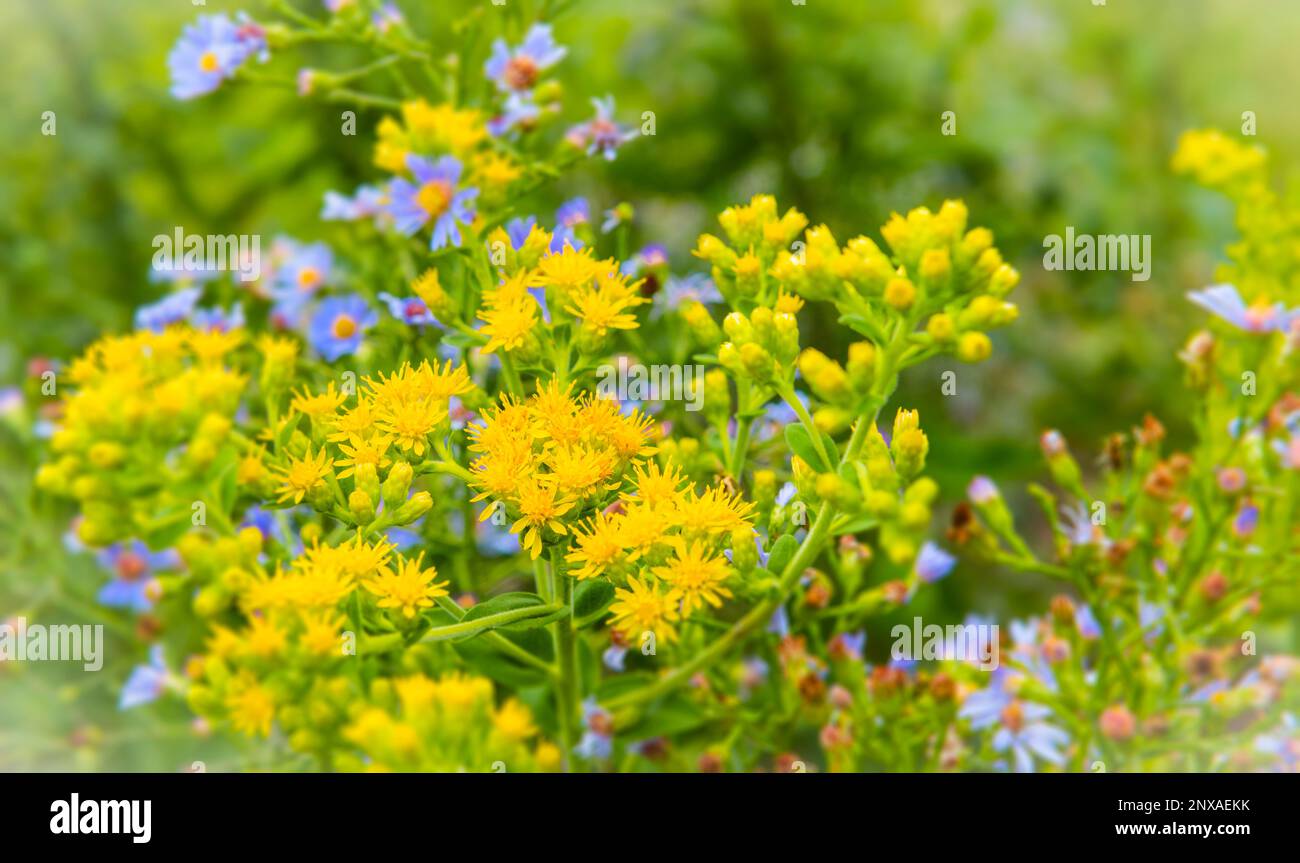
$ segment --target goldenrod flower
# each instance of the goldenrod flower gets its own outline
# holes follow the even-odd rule
[[[269,735],[275,715],[275,703],[269,691],[258,683],[251,673],[244,673],[233,682],[225,702],[225,706],[229,713],[231,724],[237,730],[250,736],[259,735],[264,737]]]
[[[314,456],[310,444],[305,456],[300,459],[290,457],[288,468],[275,468],[283,483],[279,499],[282,503],[291,500],[296,504],[301,502],[306,495],[324,482],[325,477],[330,476],[329,454],[323,446]]]
[[[397,555],[395,566],[383,566],[377,577],[365,583],[366,588],[379,597],[378,607],[399,609],[407,619],[413,618],[419,610],[432,607],[436,598],[449,595],[446,589],[447,582],[435,582],[437,574],[436,567],[422,568],[423,551],[413,559]]]
[[[559,518],[574,506],[573,498],[559,495],[558,489],[552,483],[540,483],[535,480],[524,479],[518,486],[516,502],[521,516],[510,529],[513,534],[522,532],[521,545],[530,552],[530,556],[534,559],[540,556],[542,545],[542,530],[548,528],[559,535],[569,532]]]
[[[628,559],[621,535],[621,516],[610,516],[601,511],[584,526],[574,526],[574,549],[567,554],[566,559],[572,564],[582,564],[569,572],[580,581],[606,574],[610,568]]]
[[[688,615],[705,602],[716,608],[721,605],[721,597],[732,597],[731,592],[722,585],[732,573],[725,557],[711,553],[704,543],[696,542],[687,545],[685,541],[677,540],[675,556],[667,564],[653,569],[654,574],[679,591],[682,597],[682,614]]]
[[[661,593],[658,587],[632,576],[628,578],[628,588],[616,588],[615,600],[610,607],[613,617],[613,625],[630,640],[636,640],[646,631],[653,632],[657,640],[668,642],[675,640],[677,634],[673,625],[679,618],[678,608],[680,593],[674,589]]]

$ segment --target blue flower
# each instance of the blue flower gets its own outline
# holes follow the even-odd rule
[[[590,222],[590,210],[589,205],[585,198],[576,197],[565,202],[556,210],[555,219],[557,226],[573,228]]]
[[[112,579],[100,589],[96,599],[104,606],[116,608],[128,608],[137,612],[144,612],[152,608],[153,575],[156,570],[177,570],[182,564],[178,553],[171,549],[160,552],[152,552],[142,541],[134,540],[128,543],[118,543],[107,548],[98,555],[98,562],[113,575]]]
[[[571,128],[566,137],[572,145],[585,150],[589,156],[599,153],[607,160],[611,161],[615,158],[618,147],[624,143],[637,137],[638,133],[622,127],[613,120],[614,102],[612,95],[603,99],[592,99],[596,114],[594,119]]]
[[[309,328],[308,339],[317,352],[328,362],[332,362],[343,356],[355,353],[360,346],[364,331],[377,322],[377,314],[368,306],[363,298],[355,295],[328,298],[321,303],[312,317]]]
[[[187,319],[195,307],[202,294],[202,288],[192,287],[172,293],[153,303],[138,307],[134,317],[134,325],[137,330],[151,330],[155,332],[161,332],[168,326]]]
[[[1004,752],[1010,749],[1014,757],[1016,772],[1025,773],[1034,772],[1036,758],[1059,767],[1065,763],[1065,756],[1060,750],[1069,743],[1069,735],[1064,731],[1043,721],[1051,712],[1040,704],[1017,702],[1003,711],[1003,726],[993,735],[992,746],[995,751]]]
[[[1093,640],[1099,638],[1101,634],[1101,629],[1098,621],[1088,605],[1082,604],[1075,611],[1075,623],[1080,636],[1086,640]]]
[[[495,137],[499,137],[517,128],[528,128],[534,125],[541,112],[540,107],[534,103],[528,94],[512,93],[506,100],[500,113],[489,119],[486,125],[487,131]]]
[[[927,541],[923,546],[916,560],[914,567],[916,574],[922,582],[931,583],[936,582],[946,577],[952,570],[956,562],[956,558],[931,541]]]
[[[472,204],[479,192],[474,188],[456,189],[461,173],[461,163],[453,157],[445,156],[433,163],[409,153],[405,162],[417,182],[413,183],[403,178],[394,178],[389,187],[389,212],[394,219],[397,230],[406,235],[413,235],[433,219],[434,224],[430,249],[437,250],[449,244],[460,245],[461,239],[458,223],[467,225],[476,217]]]
[[[190,99],[212,92],[225,80],[231,77],[250,56],[257,54],[265,60],[266,44],[265,33],[261,27],[242,15],[234,22],[224,14],[200,16],[197,21],[184,29],[181,37],[170,53],[167,61],[171,79],[171,95],[178,99]]]
[[[1270,306],[1259,302],[1250,306],[1246,305],[1235,286],[1227,284],[1211,286],[1200,291],[1190,292],[1187,296],[1191,301],[1246,332],[1261,333],[1275,331],[1284,332],[1291,328],[1293,322],[1300,319],[1300,309],[1288,310],[1283,303],[1277,302]]]
[[[378,227],[388,217],[384,209],[385,200],[384,189],[370,185],[362,185],[357,188],[352,197],[333,191],[326,191],[320,219],[330,221],[357,221],[365,219],[373,219]]]
[[[628,648],[624,646],[612,645],[602,653],[602,661],[606,668],[614,672],[622,672],[625,670],[624,663]]]
[[[119,697],[119,709],[124,710],[152,702],[158,698],[165,689],[168,674],[161,644],[155,644],[150,651],[150,660],[148,664],[136,666],[125,683]]]
[[[655,294],[649,317],[653,321],[666,313],[679,307],[687,300],[694,300],[706,305],[723,302],[723,298],[711,278],[703,274],[697,273],[682,277],[669,276],[665,281],[663,290]]]
[[[1009,690],[1010,673],[1000,668],[994,671],[988,687],[971,693],[965,698],[958,713],[959,718],[968,720],[972,729],[977,730],[989,727],[999,721],[1002,713],[1013,700]]]
[[[329,246],[322,242],[303,244],[288,240],[285,245],[285,259],[275,269],[275,284],[273,295],[278,299],[285,299],[301,302],[332,280],[334,261],[332,251]]]
[[[440,325],[430,311],[424,301],[417,297],[399,298],[385,292],[380,292],[377,297],[386,304],[391,315],[409,325],[417,326],[434,325]]]
[[[404,15],[394,2],[385,2],[372,17],[372,24],[379,34],[385,34],[393,27],[405,23]]]
[[[612,751],[612,718],[609,712],[599,707],[594,696],[585,699],[582,705],[582,719],[585,730],[579,742],[574,750],[576,754],[588,759],[596,760],[608,758]]]
[[[491,55],[485,64],[485,74],[504,92],[517,92],[529,90],[534,86],[542,72],[559,62],[568,51],[554,41],[550,25],[538,23],[533,25],[526,35],[522,44],[513,50],[504,39],[498,39],[494,42]]]
[[[790,626],[788,613],[784,605],[777,608],[770,620],[766,632],[775,634],[783,638],[788,636],[790,632]]]
[[[1262,753],[1274,756],[1277,760],[1275,767],[1280,772],[1296,773],[1300,768],[1300,724],[1293,713],[1288,712],[1283,714],[1281,724],[1275,732],[1256,737],[1254,744],[1256,750]]]
[[[203,308],[197,308],[192,311],[189,318],[191,325],[198,330],[207,331],[214,330],[225,332],[244,326],[245,320],[242,303],[235,302],[228,311],[219,307]]]

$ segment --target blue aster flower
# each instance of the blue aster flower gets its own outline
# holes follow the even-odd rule
[[[931,541],[927,541],[923,546],[914,565],[914,569],[918,577],[922,582],[931,583],[938,581],[946,577],[952,570],[956,562],[956,558]]]
[[[500,137],[513,130],[531,128],[540,116],[542,110],[531,98],[530,94],[512,93],[505,101],[500,112],[489,119],[486,125],[487,130],[493,137]]]
[[[326,192],[320,218],[327,221],[358,221],[371,218],[379,227],[387,218],[384,190],[374,185],[362,185],[357,188],[351,197],[331,190]]]
[[[390,183],[388,209],[394,220],[397,231],[412,236],[432,220],[433,226],[430,250],[437,250],[450,244],[459,246],[461,239],[458,223],[466,225],[473,221],[475,214],[472,204],[479,194],[476,188],[457,189],[462,169],[460,161],[450,156],[444,156],[434,163],[409,153],[405,163],[417,182],[413,183],[403,178],[396,178]]]
[[[388,308],[391,315],[404,323],[414,326],[440,325],[428,308],[425,302],[418,297],[400,298],[385,292],[380,292],[378,297]]]
[[[156,644],[150,648],[150,659],[148,664],[136,666],[129,676],[120,694],[118,706],[120,710],[125,710],[155,701],[165,689],[168,676],[162,645]]]
[[[585,150],[589,156],[600,153],[606,160],[612,161],[615,157],[617,150],[622,144],[637,137],[638,133],[620,126],[613,118],[614,110],[614,100],[611,95],[603,99],[592,99],[596,114],[594,119],[571,128],[566,137],[572,145]]]
[[[585,731],[574,750],[576,754],[588,759],[597,760],[608,758],[612,752],[612,731],[613,725],[611,715],[597,704],[594,696],[590,696],[582,703],[582,720]]]
[[[1234,285],[1222,284],[1188,293],[1189,300],[1242,330],[1254,333],[1261,333],[1275,331],[1284,332],[1290,329],[1294,321],[1300,320],[1300,309],[1288,310],[1281,301],[1270,305],[1258,303],[1247,306]]]
[[[332,251],[329,246],[322,242],[303,244],[291,240],[285,242],[283,249],[284,258],[275,268],[273,295],[276,299],[299,303],[311,296],[321,287],[331,283],[333,278],[334,260]]]
[[[502,92],[518,92],[530,90],[536,83],[541,73],[557,63],[566,55],[567,49],[555,43],[550,25],[539,23],[533,25],[525,36],[523,43],[513,50],[504,39],[498,39],[493,43],[492,52],[484,67],[486,76],[497,84]]]
[[[191,99],[214,91],[255,53],[265,60],[267,46],[264,30],[242,14],[234,21],[224,14],[200,16],[196,22],[185,27],[179,40],[170,53],[167,60],[171,81],[171,94],[178,99]]]
[[[993,735],[992,748],[998,752],[1012,751],[1016,772],[1025,773],[1033,772],[1035,768],[1035,758],[1059,767],[1065,763],[1065,754],[1060,750],[1069,743],[1070,737],[1065,731],[1042,720],[1051,714],[1048,708],[1038,704],[1016,701],[1015,706],[1003,711],[1003,726]]]
[[[112,574],[112,579],[100,589],[96,599],[104,606],[116,608],[127,608],[137,612],[149,611],[153,604],[152,592],[155,572],[162,570],[175,570],[180,568],[181,560],[178,553],[173,549],[153,553],[142,541],[134,540],[127,543],[116,543],[99,553],[98,562]]]
[[[611,671],[616,672],[623,672],[625,669],[624,663],[628,648],[624,646],[612,645],[602,653],[602,661],[605,667]]]
[[[1100,637],[1101,629],[1098,621],[1089,606],[1081,603],[1077,608],[1074,616],[1076,627],[1081,637],[1086,640],[1094,640]]]
[[[330,297],[323,301],[312,316],[307,339],[326,362],[332,362],[343,356],[353,354],[360,347],[364,331],[377,323],[378,317],[361,296],[353,294],[348,296]]]
[[[192,311],[189,317],[190,324],[198,330],[207,331],[215,330],[225,332],[244,326],[245,320],[242,303],[236,302],[227,310],[217,307],[197,308]]]
[[[706,305],[721,303],[723,299],[712,279],[704,274],[695,273],[682,277],[670,276],[665,280],[663,288],[654,295],[649,316],[651,320],[657,320],[667,313],[677,309],[688,300],[694,300]]]
[[[153,303],[138,307],[134,316],[134,325],[137,330],[150,330],[161,333],[167,326],[187,320],[202,295],[202,288],[192,287],[173,292]]]
[[[576,197],[561,204],[556,210],[555,219],[557,225],[572,229],[584,224],[588,224],[590,220],[590,208],[586,199],[582,197]]]

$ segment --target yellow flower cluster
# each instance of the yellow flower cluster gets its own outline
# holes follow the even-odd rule
[[[100,339],[50,383],[65,387],[60,426],[49,444],[57,459],[41,467],[36,480],[42,490],[79,500],[84,517],[77,528],[83,541],[96,546],[132,536],[149,536],[159,521],[178,520],[188,527],[191,502],[200,496],[192,492],[225,453],[232,452],[233,418],[249,378],[226,361],[244,340],[244,331],[201,331],[175,325],[160,332],[143,331]],[[141,477],[153,478],[142,487]]]
[[[734,573],[722,550],[732,543],[752,546],[755,534],[749,523],[754,505],[716,485],[700,494],[675,465],[647,461],[634,465],[629,490],[622,492],[618,506],[600,512],[573,530],[573,547],[566,557],[579,580],[603,577],[627,586],[618,588],[613,606],[614,626],[630,639],[650,630],[667,643],[676,638],[674,623],[706,605],[717,608],[732,593],[724,584]]]
[[[338,734],[347,714],[348,697],[332,689],[334,677],[358,651],[357,634],[350,629],[344,610],[352,606],[376,620],[387,612],[390,621],[402,626],[447,593],[446,583],[437,581],[437,569],[423,564],[423,554],[406,558],[381,538],[370,543],[358,536],[334,546],[315,543],[285,567],[269,572],[258,561],[263,539],[257,528],[246,528],[238,535],[237,548],[215,548],[197,538],[182,544],[182,552],[196,575],[210,577],[214,566],[226,566],[195,599],[196,611],[213,621],[204,656],[191,660],[189,700],[194,709],[209,718],[229,720],[235,729],[264,737],[278,720],[296,748],[309,753],[332,733]],[[239,623],[229,623],[232,610],[237,612]],[[370,597],[370,602],[353,605],[362,597]]]
[[[1262,147],[1242,143],[1214,129],[1202,130],[1190,130],[1182,134],[1172,159],[1172,168],[1176,173],[1193,175],[1199,183],[1212,188],[1228,191],[1237,186],[1266,182],[1267,155]]]
[[[487,679],[451,672],[435,679],[421,673],[373,683],[366,706],[359,708],[345,730],[345,737],[362,751],[361,759],[345,758],[340,767],[344,770],[446,772],[524,772],[556,770],[562,755],[554,744],[544,741],[529,743],[539,733],[529,709],[513,697],[495,705],[492,685]]]
[[[623,416],[617,402],[587,393],[574,397],[572,385],[564,389],[554,380],[523,403],[503,395],[500,406],[484,411],[481,422],[469,426],[470,450],[478,454],[471,465],[474,487],[480,490],[474,501],[491,499],[482,516],[486,521],[501,505],[514,521],[511,532],[522,533],[521,542],[534,559],[540,555],[544,538],[569,534],[565,522],[594,506],[601,506],[619,487],[626,468],[634,459],[651,453],[651,420],[638,412]]]
[[[774,200],[759,195],[746,207],[733,207],[719,216],[732,245],[710,234],[701,235],[695,254],[711,263],[716,283],[733,306],[753,303],[780,313],[783,294],[796,294],[808,300],[834,303],[847,323],[878,347],[888,340],[895,320],[910,328],[924,321],[924,349],[934,353],[950,351],[966,362],[978,362],[988,357],[992,347],[984,330],[1009,323],[1017,317],[1017,307],[1003,299],[1019,281],[1019,273],[1003,261],[987,228],[967,229],[967,209],[960,201],[945,201],[937,214],[922,206],[903,216],[895,213],[881,229],[889,253],[867,236],[857,236],[841,246],[827,226],[808,227],[800,241],[792,240],[807,220],[794,209],[779,217]],[[695,305],[684,307],[683,314],[694,332],[707,333],[708,325]]]
[[[512,158],[491,148],[484,115],[476,109],[456,107],[448,103],[432,105],[422,98],[402,103],[400,120],[389,115],[379,122],[374,157],[375,165],[398,175],[407,171],[406,156],[413,154],[423,157],[452,155],[462,162],[466,169],[465,184],[480,188],[488,205],[495,204],[513,182],[523,175],[523,167]]]
[[[475,388],[465,367],[422,361],[418,367],[406,362],[397,372],[365,379],[353,406],[345,407],[349,397],[331,384],[315,395],[304,390],[292,400],[288,427],[292,429],[283,463],[273,466],[281,504],[296,504],[305,500],[316,509],[334,514],[359,526],[372,522],[381,498],[387,508],[387,524],[407,524],[428,509],[426,492],[407,500],[413,473],[412,464],[418,465],[440,445],[449,431],[450,398],[470,393]],[[345,499],[338,480],[351,479],[353,488]],[[309,435],[296,428],[304,417],[310,424]]]
[[[483,351],[518,352],[523,360],[535,359],[541,346],[535,329],[542,317],[540,305],[529,289],[542,288],[545,295],[553,326],[573,320],[578,325],[578,348],[585,353],[595,353],[603,344],[611,330],[631,330],[639,326],[634,309],[649,301],[640,294],[640,285],[621,273],[618,260],[593,258],[590,249],[577,250],[567,243],[560,252],[549,252],[550,235],[535,226],[519,250],[501,251],[503,282],[485,295],[479,317],[484,323],[481,332],[490,338]],[[510,247],[503,234],[491,237],[488,243],[496,248]]]

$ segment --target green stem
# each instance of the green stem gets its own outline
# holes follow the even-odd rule
[[[571,614],[552,623],[554,646],[558,664],[558,677],[556,684],[557,720],[565,770],[572,771],[576,766],[572,757],[574,745],[574,732],[580,696],[577,675],[577,645],[572,614],[573,595],[572,580],[564,573],[563,551],[559,546],[552,549],[550,573],[552,598],[558,605],[568,607]]]

